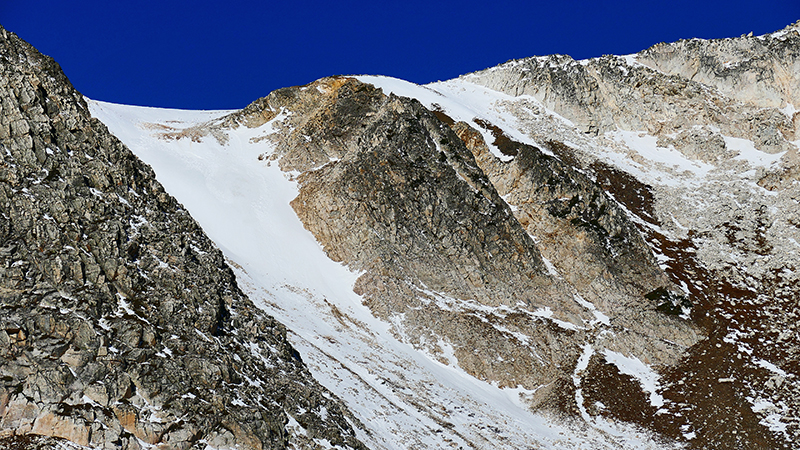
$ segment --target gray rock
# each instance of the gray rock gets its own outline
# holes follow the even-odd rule
[[[225,118],[196,128],[189,134],[220,134],[235,126],[258,126],[281,112],[290,112],[272,138],[277,148],[272,156],[285,171],[299,171],[299,195],[291,204],[306,228],[314,234],[332,260],[344,262],[353,270],[366,272],[356,281],[355,289],[375,315],[395,324],[396,335],[447,363],[455,363],[477,378],[508,386],[539,390],[530,403],[537,408],[559,411],[559,397],[569,397],[572,371],[584,345],[596,340],[657,365],[675,364],[684,350],[698,340],[698,331],[684,321],[664,314],[644,294],[670,283],[626,215],[587,177],[532,148],[522,149],[506,172],[486,163],[484,142],[466,145],[471,128],[465,124],[447,125],[415,100],[383,94],[380,90],[350,78],[324,78],[305,87],[282,89]],[[553,232],[561,239],[543,242],[547,252],[563,251],[562,261],[570,261],[568,276],[585,278],[580,291],[549,272],[540,248],[531,236],[530,222],[516,216],[503,197],[515,183],[520,204],[537,205],[525,210],[564,229]],[[598,326],[594,313],[574,298],[583,294],[615,316],[613,323]],[[575,204],[559,199],[568,194]],[[556,170],[559,182],[550,183]],[[573,241],[585,243],[568,249]],[[447,360],[451,351],[457,361]]]
[[[497,103],[496,107],[517,117],[519,130],[552,151],[559,160],[594,179],[624,208],[649,247],[656,253],[672,284],[683,286],[685,300],[657,289],[649,294],[667,314],[685,302],[692,302],[692,322],[706,334],[676,366],[663,367],[665,408],[658,415],[653,408],[636,409],[633,402],[618,402],[607,386],[632,393],[624,379],[599,358],[592,357],[581,385],[588,410],[595,401],[605,405],[589,414],[625,419],[678,438],[691,428],[694,448],[794,448],[800,437],[800,392],[774,379],[800,376],[796,362],[800,344],[796,315],[800,284],[797,253],[799,205],[797,195],[800,165],[796,106],[800,103],[800,25],[800,21],[772,34],[713,40],[694,39],[658,44],[635,55],[602,57],[583,61],[557,56],[522,59],[461,77],[465,80],[516,96],[533,95]],[[489,158],[477,158],[507,200],[518,207],[516,214],[533,234],[553,225],[527,212],[542,194],[517,186],[521,177],[512,170],[519,162],[504,164]],[[567,246],[542,246],[544,256],[554,262]],[[757,398],[769,403],[768,410],[754,406]],[[612,276],[612,292],[619,293],[621,285]],[[546,112],[547,108],[573,123]],[[618,137],[625,136],[636,142],[628,143]],[[581,280],[571,280],[579,290]],[[657,148],[648,147],[652,138]],[[648,149],[636,150],[637,143]]]
[[[350,423],[357,423],[338,400],[315,382],[287,340],[284,327],[258,309],[243,295],[223,257],[181,205],[165,192],[152,172],[90,115],[83,99],[54,62],[5,30],[0,29],[0,149],[2,177],[0,184],[0,414],[0,434],[0,447],[35,446],[51,441],[23,437],[27,434],[51,436],[94,448],[140,448],[140,442],[171,449],[212,445],[222,448],[286,448],[292,438],[286,427],[290,415],[304,425],[309,435],[343,447],[362,448]],[[327,416],[315,414],[324,406]]]

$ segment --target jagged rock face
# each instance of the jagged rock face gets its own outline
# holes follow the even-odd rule
[[[567,56],[557,55],[512,61],[493,68],[467,75],[465,79],[514,96],[529,95],[542,102],[544,106],[571,120],[584,132],[595,134],[617,129],[637,131],[643,130],[654,136],[668,136],[690,132],[693,128],[713,126],[711,133],[743,138],[753,138],[758,149],[772,153],[790,150],[792,146],[786,141],[795,139],[796,120],[775,109],[796,100],[797,48],[799,38],[794,31],[781,38],[749,38],[752,42],[751,49],[739,51],[739,58],[761,52],[762,58],[747,59],[746,69],[728,69],[737,76],[713,72],[719,59],[733,63],[713,45],[697,40],[656,46],[637,55],[632,64],[631,57],[607,56],[578,62]],[[766,71],[775,78],[773,101],[758,101],[760,93],[746,93],[738,85],[766,75]],[[682,56],[669,57],[675,55],[691,55],[704,64],[689,61],[679,67]],[[707,77],[696,76],[693,64],[706,68]],[[734,91],[743,97],[723,95]],[[706,78],[713,78],[716,83],[706,83]]]
[[[647,294],[660,289],[678,290],[658,266],[651,252],[623,210],[589,177],[555,157],[544,154],[540,149],[512,141],[501,135],[514,157],[511,161],[503,162],[492,155],[480,134],[463,121],[452,127],[475,155],[477,162],[506,201],[515,208],[515,216],[530,235],[535,237],[538,246],[557,272],[587,300],[612,316],[616,324],[646,336],[658,321],[666,328],[683,326],[659,316],[650,318],[644,328],[638,316],[628,315],[632,309],[642,308],[638,305]],[[549,144],[556,151],[561,150],[555,141]]]
[[[697,331],[683,320],[663,313],[645,294],[670,284],[627,219],[591,181],[535,149],[526,149],[510,169],[518,179],[489,176],[457,133],[465,124],[449,126],[412,99],[385,95],[379,90],[350,78],[328,78],[303,87],[282,89],[234,114],[191,132],[219,135],[227,128],[242,124],[253,128],[273,119],[275,152],[262,158],[276,160],[283,170],[295,172],[300,195],[291,203],[299,218],[321,243],[329,257],[363,273],[354,287],[375,315],[393,323],[398,336],[447,362],[456,363],[474,376],[506,386],[537,390],[528,400],[535,407],[557,409],[571,398],[573,370],[586,342],[595,342],[655,364],[673,364],[698,338]],[[537,204],[526,212],[549,224],[554,235],[565,259],[573,259],[568,275],[581,280],[583,291],[548,270],[539,248],[498,192],[496,184],[513,183],[530,192],[523,202]],[[614,316],[605,324],[580,296],[586,294]],[[561,171],[557,186],[549,186],[546,174],[557,166]],[[600,260],[612,254],[626,262],[617,267]],[[573,202],[559,199],[569,191]],[[596,256],[583,259],[583,250]]]
[[[317,438],[340,446],[360,448],[344,406],[313,380],[287,339],[283,326],[260,311],[241,293],[225,260],[187,212],[156,182],[154,174],[96,120],[91,119],[83,99],[51,59],[43,56],[11,33],[0,31],[0,300],[0,436],[17,435],[4,441],[9,446],[39,443],[20,436],[25,434],[52,436],[95,448],[137,448],[150,444],[165,448],[213,447],[218,448],[313,448]],[[288,430],[289,415],[299,424]]]
[[[800,237],[798,191],[797,115],[800,42],[798,22],[781,31],[763,36],[708,41],[692,40],[655,46],[636,55],[577,61],[561,56],[524,59],[461,77],[465,80],[521,97],[496,106],[517,118],[519,129],[553,152],[562,161],[594,179],[624,207],[674,283],[682,286],[693,305],[692,320],[706,330],[708,338],[695,345],[681,363],[665,371],[664,407],[660,415],[651,410],[637,411],[628,404],[609,407],[602,385],[607,376],[602,359],[592,357],[581,385],[586,406],[600,401],[608,407],[589,414],[631,420],[672,436],[689,435],[692,448],[795,448],[800,438],[800,393],[795,382],[800,374],[797,353],[800,346],[797,318],[800,300],[797,248]],[[509,178],[500,162],[490,158],[481,164],[492,180]],[[505,197],[512,204],[528,196],[511,188]],[[545,106],[573,123],[550,116]],[[642,195],[626,196],[632,185]]]
[[[727,97],[757,109],[745,117],[753,123],[748,133],[743,136],[753,140],[757,147],[766,150],[789,151],[783,160],[783,167],[765,174],[758,183],[764,187],[773,191],[788,181],[800,179],[800,162],[797,151],[783,142],[800,139],[800,112],[797,108],[800,103],[800,20],[782,30],[765,36],[744,36],[733,39],[704,40],[694,39],[656,45],[637,54],[638,62],[661,72],[697,82],[714,88]]]
[[[639,62],[662,72],[675,75],[715,87],[726,96],[742,102],[763,108],[783,108],[788,103],[795,105],[800,104],[800,54],[797,43],[800,38],[800,21],[780,32],[767,36],[744,36],[734,39],[703,40],[699,39],[683,40],[673,43],[660,43],[636,55]]]
[[[659,139],[659,146],[672,146],[689,158],[707,162],[734,161],[739,152],[728,150],[720,135],[752,141],[758,150],[774,154],[784,152],[781,166],[759,173],[758,185],[773,190],[800,178],[800,156],[792,142],[800,137],[800,114],[794,105],[800,104],[797,75],[800,70],[800,28],[796,23],[779,32],[763,36],[707,41],[696,39],[656,45],[635,55],[625,56],[605,56],[580,62],[562,54],[511,61],[502,65],[464,76],[465,80],[516,96],[529,95],[575,124],[578,130],[593,136],[615,130],[642,131]]]

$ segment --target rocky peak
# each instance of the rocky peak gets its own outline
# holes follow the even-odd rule
[[[656,365],[674,364],[684,350],[698,339],[697,331],[684,320],[663,312],[647,294],[658,289],[674,289],[627,218],[592,180],[534,147],[520,149],[513,163],[503,168],[486,162],[486,145],[474,138],[475,128],[429,111],[416,100],[391,95],[353,78],[326,78],[305,86],[282,89],[231,115],[193,129],[215,136],[238,126],[257,127],[269,121],[278,132],[268,136],[275,149],[260,156],[294,174],[300,193],[291,205],[307,229],[317,238],[330,258],[362,273],[354,287],[375,315],[393,323],[396,335],[445,362],[457,364],[475,377],[505,386],[521,386],[532,391],[547,385],[526,400],[534,407],[552,410],[574,410],[573,369],[587,342],[638,356]],[[555,273],[541,253],[546,252],[554,257],[564,274]],[[529,193],[512,201],[514,211],[503,194]],[[608,264],[607,257],[627,262]]]
[[[314,448],[320,440],[346,447],[362,448],[350,423],[356,423],[339,401],[312,379],[297,353],[286,340],[286,328],[256,308],[240,290],[223,257],[184,208],[162,189],[149,166],[142,163],[98,121],[90,117],[86,104],[55,63],[9,32],[0,29],[0,316],[0,446],[34,442],[23,435],[49,436],[96,448],[182,448],[209,446],[216,448]]]
[[[689,40],[671,44],[659,44],[636,55],[622,56],[607,56],[581,61],[561,56],[528,58],[464,76],[465,80],[516,96],[528,95],[575,124],[581,131],[594,135],[616,130],[643,131],[658,137],[690,133],[697,128],[704,128],[714,135],[722,134],[738,138],[753,138],[757,149],[771,153],[791,151],[794,147],[788,142],[795,139],[797,118],[778,109],[796,103],[797,69],[797,46],[792,33],[784,37],[742,38],[743,42],[726,40],[718,41]],[[735,63],[734,55],[725,55],[720,47],[730,48],[747,44],[748,62]]]
[[[748,35],[737,38],[708,40],[694,39],[658,44],[637,54],[635,59],[640,63],[664,73],[675,75],[716,88],[726,96],[760,108],[784,108],[787,104],[800,105],[800,67],[800,31],[797,22],[778,32],[759,36]]]

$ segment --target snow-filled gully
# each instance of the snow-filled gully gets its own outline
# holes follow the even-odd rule
[[[117,105],[89,100],[91,111],[142,160],[151,165],[166,190],[181,202],[226,255],[242,289],[256,304],[288,327],[290,339],[317,380],[344,401],[364,427],[354,424],[362,441],[370,448],[543,448],[547,449],[660,448],[647,432],[589,417],[580,400],[580,377],[594,351],[588,344],[575,370],[576,399],[588,424],[567,424],[530,412],[520,400],[520,389],[502,389],[471,377],[457,367],[443,364],[397,339],[389,324],[374,318],[351,288],[359,275],[328,259],[318,242],[303,226],[288,203],[298,194],[295,182],[267,158],[258,158],[273,151],[266,140],[251,140],[274,132],[271,121],[256,129],[240,128],[229,132],[229,140],[223,144],[210,135],[198,140],[159,138],[152,123],[180,130],[218,118],[230,111],[185,111]],[[398,80],[360,77],[403,94],[416,94],[424,104],[436,101],[458,120],[470,120],[496,93],[477,88],[456,98]],[[509,116],[488,117],[494,123],[514,120]],[[594,311],[598,323],[609,319],[598,311]],[[513,138],[526,142],[521,134]]]

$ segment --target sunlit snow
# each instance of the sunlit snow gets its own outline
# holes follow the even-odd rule
[[[640,448],[659,448],[646,433],[627,426],[594,422],[593,427],[571,426],[529,412],[520,400],[527,392],[517,389],[503,389],[474,378],[454,366],[444,364],[398,340],[390,330],[391,324],[375,319],[352,289],[358,274],[327,258],[322,248],[296,216],[289,203],[298,194],[296,183],[274,163],[258,157],[273,150],[265,140],[253,143],[250,139],[273,132],[271,122],[255,130],[244,127],[231,131],[224,145],[210,135],[197,139],[164,139],[157,136],[166,126],[181,130],[226,115],[227,111],[186,111],[116,105],[88,100],[93,115],[98,118],[138,156],[153,167],[159,181],[181,202],[225,254],[241,287],[256,304],[288,327],[290,339],[317,380],[342,399],[369,431],[359,430],[359,436],[369,448],[428,448],[471,447],[508,449],[527,448],[567,449]],[[483,107],[497,100],[479,87],[470,87],[463,104],[433,90],[396,80],[368,78],[401,95],[411,91],[428,102],[441,104],[454,119],[471,121]],[[505,130],[513,117],[499,115],[486,118]],[[518,132],[512,138],[525,142],[530,140]]]

